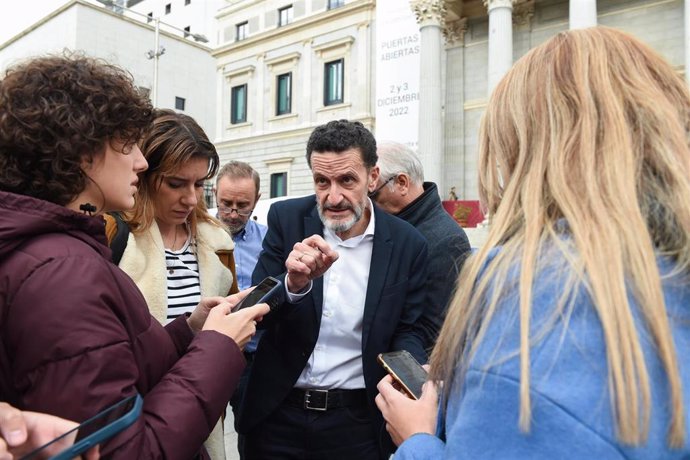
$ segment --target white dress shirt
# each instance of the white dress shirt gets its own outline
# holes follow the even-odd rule
[[[318,339],[311,355],[294,387],[306,389],[365,389],[362,361],[362,337],[364,308],[372,256],[375,224],[374,212],[364,233],[344,241],[329,229],[324,228],[324,239],[340,256],[324,275],[322,316]],[[290,294],[291,299],[295,300],[309,292],[300,295]]]

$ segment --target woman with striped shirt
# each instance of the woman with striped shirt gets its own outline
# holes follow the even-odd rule
[[[201,128],[191,117],[168,110],[157,110],[152,128],[142,140],[141,149],[150,167],[141,176],[134,210],[125,217],[131,231],[119,265],[135,282],[143,294],[153,317],[164,324],[194,309],[202,297],[227,296],[233,281],[231,271],[222,264],[215,252],[220,249],[233,249],[232,239],[219,222],[208,213],[202,197],[204,182],[217,174],[219,158],[215,148]],[[213,460],[225,459],[222,427],[220,422],[205,444]]]

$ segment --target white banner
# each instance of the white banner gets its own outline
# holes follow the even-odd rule
[[[420,59],[420,35],[419,28],[408,1],[398,0],[377,0],[376,15],[377,20],[376,31],[376,136],[377,140],[389,140],[407,144],[416,150],[418,142]]]

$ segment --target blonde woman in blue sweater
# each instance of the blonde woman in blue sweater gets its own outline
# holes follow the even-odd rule
[[[395,459],[481,458],[580,459],[678,459],[690,457],[689,407],[690,403],[690,234],[690,95],[686,84],[668,63],[633,37],[613,29],[597,28],[564,32],[532,50],[515,64],[493,93],[482,123],[480,137],[480,195],[492,218],[487,244],[466,262],[446,320],[431,358],[430,379],[443,385],[427,384],[419,402],[404,398],[385,377],[379,384],[377,402],[399,447]],[[437,387],[441,400],[437,419]]]

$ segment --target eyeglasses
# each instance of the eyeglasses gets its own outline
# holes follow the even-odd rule
[[[239,216],[243,217],[247,217],[251,215],[253,211],[253,209],[245,209],[231,208],[223,206],[219,206],[218,209],[219,214],[230,215],[231,215],[233,211],[237,213]]]
[[[376,198],[376,197],[383,188],[384,187],[390,182],[396,178],[397,178],[398,174],[394,174],[396,175],[391,176],[378,187],[374,190],[368,194],[369,198]]]

